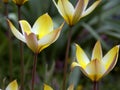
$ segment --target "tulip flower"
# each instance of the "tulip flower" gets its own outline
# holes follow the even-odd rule
[[[44,84],[44,90],[54,90],[48,85]],[[67,90],[73,90],[74,89],[74,85],[72,83]]]
[[[13,2],[17,5],[21,6],[22,5],[29,0],[13,0]]]
[[[13,81],[9,84],[5,90],[18,90],[18,85],[16,80]],[[0,90],[2,90],[1,88]]]
[[[84,51],[83,51],[81,47],[79,47],[76,43],[76,56],[77,62],[73,62],[72,64],[72,68],[77,67],[75,66],[79,66],[82,72],[94,82],[98,82],[101,78],[110,72],[114,67],[117,62],[119,50],[119,45],[117,45],[110,50],[103,58],[102,53],[102,51],[100,41],[97,41],[97,42],[94,47],[92,54],[91,60],[89,60],[87,56]]]
[[[55,1],[56,0],[53,0],[53,1],[59,12],[64,19],[67,23],[68,25],[72,26],[78,22],[82,17],[84,17],[89,14],[97,7],[101,0],[97,0],[89,7],[88,8],[88,4],[90,0],[78,0],[78,1],[75,7],[73,6],[69,0],[58,0],[57,4]]]
[[[32,28],[31,27],[28,22],[24,20],[20,20],[19,22],[22,30],[22,33],[19,32],[9,20],[8,21],[12,32],[16,38],[27,44],[27,45],[34,53],[38,53],[42,51],[42,50],[46,48],[51,44],[56,41],[60,34],[63,24],[58,28],[55,30],[53,30],[53,23],[51,17],[47,14],[43,14],[45,15],[40,16],[34,24]]]

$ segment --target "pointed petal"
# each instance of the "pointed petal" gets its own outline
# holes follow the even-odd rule
[[[25,38],[14,26],[9,20],[7,20],[11,30],[15,37],[25,43],[26,42]]]
[[[53,23],[51,18],[47,13],[39,17],[33,26],[32,31],[33,32],[37,35],[38,35],[39,40],[41,38],[53,30]]]
[[[97,81],[103,76],[105,72],[105,68],[103,64],[102,65],[102,61],[95,59],[96,60],[92,60],[87,66],[85,70],[87,73],[89,78],[93,81]]]
[[[84,0],[78,0],[78,2],[76,6],[74,14],[72,19],[74,20],[72,20],[73,24],[74,24],[78,22],[80,18],[84,8]]]
[[[85,68],[86,66],[89,62],[89,60],[87,56],[84,51],[83,51],[81,47],[79,47],[76,43],[76,55],[77,61],[82,68]]]
[[[38,44],[37,39],[34,33],[32,33],[28,35],[25,33],[26,42],[28,47],[35,53],[38,53]]]
[[[28,22],[24,20],[20,20],[19,22],[22,30],[23,35],[25,32],[28,36],[31,32],[31,27]]]
[[[85,75],[88,77],[88,75],[84,68],[83,68],[78,64],[80,63],[73,62],[71,66],[72,71],[75,67],[79,66],[77,67],[80,67],[80,69],[83,73]]]
[[[75,67],[79,66],[80,67],[79,63],[75,62],[72,62],[71,67],[72,71]]]
[[[105,67],[106,71],[105,75],[111,71],[114,67],[115,66],[118,59],[119,50],[119,46],[118,45],[114,47],[104,56],[104,59],[103,57],[102,61]]]
[[[72,20],[74,12],[75,11],[73,5],[67,0],[58,0],[58,10],[65,20],[69,25],[72,25]]]
[[[85,11],[88,5],[89,1],[90,0],[84,0],[84,11]]]
[[[74,90],[74,85],[72,83],[68,88],[67,90]]]
[[[18,90],[18,85],[16,80],[12,81],[7,87],[6,90]]]
[[[64,24],[64,22],[60,27],[55,30],[54,30],[48,34],[46,35],[38,41],[39,48],[39,52],[43,50],[43,49],[47,47],[51,44],[55,42],[58,38],[62,29],[62,28]]]
[[[44,84],[44,90],[54,90],[48,85]]]
[[[83,11],[82,17],[80,18],[84,17],[92,12],[98,5],[101,1],[102,0],[98,0],[94,2],[87,10]]]
[[[92,56],[91,60],[98,59],[98,60],[102,60],[102,50],[101,46],[100,41],[97,41],[94,47],[92,54]]]

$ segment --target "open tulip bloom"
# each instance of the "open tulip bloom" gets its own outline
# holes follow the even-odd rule
[[[5,90],[18,90],[18,85],[16,80],[13,81],[7,86]],[[2,90],[1,88],[0,90]]]
[[[42,51],[42,50],[46,48],[51,44],[56,41],[60,34],[63,24],[58,28],[55,30],[53,30],[53,23],[51,17],[47,14],[43,14],[45,15],[40,16],[35,23],[31,29],[31,27],[28,22],[24,20],[20,20],[19,22],[22,30],[22,33],[19,32],[9,20],[8,19],[9,25],[10,27],[12,32],[16,38],[27,44],[27,45],[34,53],[38,53]]]
[[[90,0],[78,0],[77,4],[76,5],[74,9],[74,7],[70,2],[69,0],[58,0],[57,4],[55,1],[56,0],[53,0],[53,1],[59,12],[64,19],[67,23],[68,25],[72,26],[78,22],[82,17],[84,17],[89,14],[97,7],[101,0],[97,0],[89,7],[88,8],[88,4]]]
[[[118,45],[114,47],[103,57],[102,56],[102,52],[101,45],[99,41],[98,40],[94,47],[92,54],[92,57],[90,61],[87,56],[84,51],[83,51],[81,47],[79,47],[76,43],[76,54],[77,62],[73,62],[72,64],[72,68],[77,67],[75,66],[79,66],[82,72],[94,82],[95,82],[99,81],[102,77],[109,73],[114,67],[117,61],[118,57],[119,49],[119,45]]]

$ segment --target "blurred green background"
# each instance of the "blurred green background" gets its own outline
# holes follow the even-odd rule
[[[81,72],[79,68],[75,68],[72,72],[70,69],[71,62],[75,60],[75,48],[74,43],[78,43],[85,51],[89,57],[90,58],[94,45],[97,40],[100,40],[102,44],[103,54],[105,55],[109,49],[116,45],[120,43],[120,0],[102,0],[102,1],[98,7],[89,15],[83,18],[75,25],[73,29],[72,36],[71,49],[69,57],[69,62],[67,76],[67,86],[68,86],[72,83],[74,83],[76,90],[80,90],[77,88],[82,88],[82,90],[91,90],[92,88],[92,82],[86,77]],[[55,89],[53,90],[61,90],[61,88],[63,77],[63,67],[65,58],[65,54],[67,37],[67,32],[69,31],[69,27],[66,23],[63,28],[62,32],[58,40],[50,46],[41,52],[38,57],[37,69],[35,90],[40,90],[41,87],[42,89],[43,82],[50,85]],[[21,10],[22,18],[28,21],[31,25],[32,26],[37,18],[43,14],[47,12],[52,18],[54,22],[54,27],[57,28],[64,21],[62,17],[61,17],[52,1],[53,0],[30,0],[22,6],[22,12]],[[8,30],[5,17],[4,14],[4,5],[2,1],[0,1],[0,88],[4,86],[5,85],[6,87],[10,81],[11,83],[9,72],[10,74],[9,68],[8,45]],[[99,84],[100,86],[100,90],[119,90],[120,88],[120,84],[119,86],[120,80],[120,60],[119,58],[117,64],[115,67],[108,75],[101,80]],[[19,48],[19,42],[12,34],[13,59],[13,66],[12,64],[13,69],[12,80],[16,79],[17,80],[19,85],[20,85],[20,73],[21,75],[20,69]],[[24,44],[24,48],[25,72],[25,82],[24,82],[26,90],[30,89],[31,75],[33,60],[33,54],[31,50]],[[17,26],[17,8],[15,4],[11,1],[9,1],[8,7],[10,20],[13,21],[15,26]],[[70,0],[74,5],[76,4],[77,0]],[[90,6],[94,1],[95,0],[90,0]]]

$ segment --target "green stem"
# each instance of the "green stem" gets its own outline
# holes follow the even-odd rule
[[[99,86],[97,81],[94,81],[93,84],[93,90],[99,90],[99,87],[97,86]]]
[[[35,90],[34,89],[35,78],[36,72],[37,60],[37,55],[39,54],[35,53],[34,56],[33,66],[32,75],[32,83],[31,87],[32,85],[31,90]]]
[[[24,90],[24,57],[23,53],[24,49],[22,41],[21,40],[19,44],[20,46],[20,55],[21,69],[21,77],[20,75],[21,79],[21,85],[20,90]],[[18,21],[21,20],[21,6],[18,5]],[[20,25],[19,26],[19,30],[22,34],[22,31]]]
[[[10,76],[10,80],[12,80],[12,71],[13,73],[12,68],[12,54],[13,56],[12,51],[12,45],[11,34],[9,25],[7,21],[6,20],[8,27],[8,32],[7,30],[8,34],[8,40],[9,46],[8,44],[9,50],[9,66]],[[5,15],[7,19],[8,17],[8,3],[4,3],[5,9]]]
[[[63,89],[61,90],[66,90],[66,75],[67,77],[66,73],[67,75],[67,70],[68,58],[69,51],[71,40],[72,27],[70,27],[70,30],[68,32],[68,38],[66,50],[65,59],[64,68],[64,72],[63,85]]]

